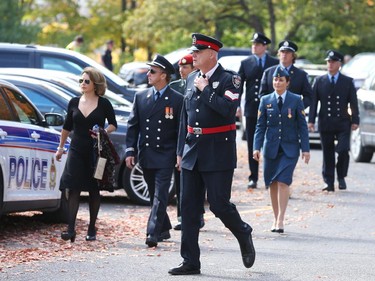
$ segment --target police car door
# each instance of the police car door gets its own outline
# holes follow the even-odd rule
[[[9,115],[10,121],[1,120],[1,124],[0,139],[1,155],[2,167],[8,167],[4,169],[4,191],[3,202],[17,204],[16,202],[24,204],[24,209],[30,208],[26,202],[32,204],[36,204],[41,207],[46,207],[36,201],[41,201],[60,198],[60,193],[56,185],[56,179],[57,169],[56,164],[53,158],[58,142],[58,134],[49,129],[40,126],[35,124],[40,124],[40,117],[35,109],[25,97],[18,92],[11,89],[4,89],[8,102],[7,106],[12,112],[13,116]],[[62,167],[58,167],[61,173]]]

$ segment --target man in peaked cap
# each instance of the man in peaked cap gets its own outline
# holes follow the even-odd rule
[[[252,156],[253,154],[253,141],[257,120],[257,115],[260,99],[260,83],[264,70],[274,65],[278,65],[278,60],[275,58],[267,54],[267,46],[271,43],[270,39],[260,32],[255,32],[251,40],[252,44],[252,55],[242,61],[239,70],[239,74],[241,77],[241,84],[240,93],[243,94],[244,85],[246,90],[244,110],[244,116],[246,119],[246,137],[248,149],[248,161],[250,173],[248,180],[248,188],[256,188],[257,186],[259,169],[259,162],[254,160]]]
[[[320,101],[320,106],[318,124],[323,155],[323,160],[322,173],[325,184],[323,191],[334,192],[335,172],[336,167],[338,181],[338,186],[340,190],[345,190],[347,187],[345,180],[349,166],[349,160],[350,140],[351,130],[356,130],[359,125],[359,115],[356,91],[352,78],[344,75],[339,71],[344,58],[342,54],[333,50],[329,50],[326,55],[326,58],[328,74],[317,77],[314,82],[312,101],[309,114],[309,129],[313,131],[314,127],[315,119],[317,115],[317,106]],[[335,152],[338,154],[336,165],[335,163]],[[348,105],[351,110],[351,116],[348,112]],[[337,144],[334,143],[337,139]]]
[[[173,89],[179,92],[185,96],[186,84],[186,80],[189,74],[195,70],[195,68],[193,65],[193,58],[192,54],[187,54],[180,59],[178,63],[181,79],[171,82],[169,86]],[[174,230],[181,230],[181,209],[180,202],[181,204],[180,191],[180,173],[176,168],[175,173],[176,190],[177,204],[177,212],[178,224],[174,225]],[[203,216],[204,210],[203,208],[201,218],[201,229],[205,224]]]
[[[126,166],[131,169],[135,166],[135,157],[138,153],[138,162],[143,171],[144,178],[147,184],[150,196],[150,200],[151,210],[147,226],[147,231],[146,244],[150,247],[155,247],[158,243],[170,237],[171,224],[168,215],[166,211],[168,202],[170,182],[176,163],[176,151],[180,116],[183,100],[183,96],[168,86],[171,76],[174,71],[173,65],[161,55],[156,55],[152,62],[148,63],[150,68],[147,74],[148,78],[148,82],[152,87],[143,91],[136,93],[133,104],[133,108],[128,121],[128,126],[126,140]]]
[[[182,231],[180,251],[183,261],[179,266],[168,271],[171,275],[181,275],[200,274],[200,251],[198,242],[199,238],[200,218],[205,198],[206,191],[210,209],[234,235],[239,242],[243,263],[249,269],[255,262],[255,251],[252,240],[252,228],[242,220],[234,204],[230,203],[230,198],[233,174],[236,166],[236,112],[239,102],[240,77],[234,72],[224,69],[218,62],[218,51],[222,47],[222,43],[216,39],[202,34],[194,33],[192,37],[193,64],[198,70],[189,74],[181,117],[177,156],[177,165],[181,170],[182,179],[181,196]]]
[[[308,77],[306,72],[294,66],[295,61],[297,57],[296,53],[298,50],[298,46],[294,42],[287,40],[279,42],[278,57],[279,55],[280,65],[287,70],[290,76],[290,82],[288,90],[303,97],[303,102],[306,109],[311,103],[312,88],[308,80]],[[273,66],[265,70],[261,82],[261,89],[260,87],[261,96],[274,92],[273,85],[273,74],[277,66]]]

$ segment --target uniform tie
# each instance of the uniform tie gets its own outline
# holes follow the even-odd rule
[[[261,58],[258,58],[258,65],[260,69],[264,68],[262,66],[262,62]]]
[[[278,107],[281,112],[281,110],[283,105],[283,101],[281,96],[279,96],[278,99]]]
[[[155,94],[154,100],[157,101],[158,100],[160,96],[160,92],[157,91]]]
[[[333,87],[335,85],[335,81],[334,76],[331,76],[331,86]]]

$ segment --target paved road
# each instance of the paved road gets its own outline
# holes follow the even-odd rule
[[[147,249],[142,236],[125,239],[104,251],[90,251],[82,253],[78,258],[39,261],[32,264],[20,265],[6,269],[0,276],[0,280],[99,280],[103,281],[130,280],[305,280],[375,280],[375,221],[373,217],[375,213],[375,189],[373,183],[375,168],[375,162],[363,164],[351,163],[347,182],[350,189],[329,194],[320,192],[322,184],[320,173],[321,159],[321,150],[313,150],[311,164],[305,165],[299,161],[295,174],[292,193],[287,212],[285,234],[276,234],[269,231],[272,221],[271,209],[267,192],[261,187],[256,190],[248,192],[246,186],[247,171],[245,161],[244,143],[239,143],[239,165],[235,175],[232,200],[237,206],[244,220],[250,223],[254,228],[253,237],[258,257],[252,269],[243,268],[237,243],[228,230],[207,210],[205,216],[206,224],[200,235],[202,274],[198,276],[169,276],[167,272],[169,268],[178,265],[181,260],[179,254],[179,232],[172,230],[172,237],[169,242],[162,243],[155,249]],[[147,212],[147,207],[124,206],[117,198],[105,200],[100,213],[101,217],[121,217],[126,212]],[[175,213],[175,206],[170,206],[169,210],[173,220]],[[96,242],[99,247],[105,237]],[[75,243],[86,243],[82,238]]]

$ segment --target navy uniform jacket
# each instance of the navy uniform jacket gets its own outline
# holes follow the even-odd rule
[[[261,79],[263,74],[263,70],[268,68],[279,63],[278,59],[277,59],[266,54],[265,63],[263,69],[260,69],[258,65],[258,57],[254,55],[250,56],[241,62],[240,68],[238,73],[241,78],[241,87],[240,92],[242,96],[243,92],[243,86],[246,81],[246,90],[244,112],[244,116],[256,118],[258,110],[260,99],[260,89]]]
[[[173,88],[171,89],[175,90],[183,95],[185,95],[186,85],[186,81],[183,79],[178,79],[180,80],[173,81],[169,84],[170,88]]]
[[[353,79],[340,73],[334,87],[332,87],[329,76],[328,74],[317,77],[314,82],[313,91],[313,98],[309,113],[309,123],[315,123],[315,117],[316,119],[318,101],[320,101],[320,108],[318,122],[319,131],[323,132],[326,131],[340,131],[351,130],[351,124],[359,124],[359,115],[356,91],[354,86]],[[348,112],[348,105],[350,103],[351,115]]]
[[[294,158],[299,157],[300,149],[304,152],[309,152],[309,140],[307,124],[304,111],[304,106],[300,96],[287,91],[281,113],[279,110],[276,97],[273,93],[262,97],[260,103],[258,115],[258,120],[254,140],[253,150],[261,150],[262,147],[264,157],[271,159],[275,159],[277,157],[280,145],[286,156],[290,158]]]
[[[308,74],[304,71],[292,65],[288,72],[290,76],[290,83],[287,91],[303,96],[303,101],[305,109],[311,104],[312,96],[312,88],[308,80]],[[269,68],[264,71],[261,83],[261,96],[266,95],[274,91],[273,86],[273,74],[277,66],[277,65]]]
[[[138,151],[138,161],[141,167],[151,169],[167,168],[174,167],[176,160],[176,154],[178,134],[181,110],[183,101],[183,96],[179,93],[167,87],[162,96],[155,102],[152,88],[136,93],[133,105],[133,109],[129,117],[126,141],[126,156],[135,156]]]
[[[211,128],[226,125],[235,124],[236,119],[235,115],[239,102],[240,77],[234,72],[224,69],[220,64],[213,74],[209,79],[209,85],[204,88],[202,93],[194,86],[194,79],[201,73],[198,71],[192,72],[187,79],[187,85],[182,112],[178,145],[178,155],[182,156],[181,167],[185,169],[192,170],[196,164],[199,171],[217,171],[233,169],[236,167],[236,130],[219,133],[202,135],[195,135],[187,132],[187,126],[205,128]]]

